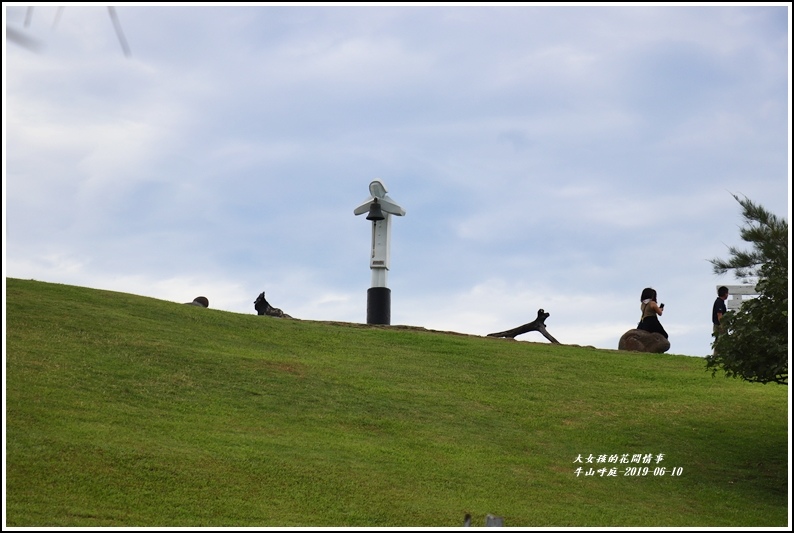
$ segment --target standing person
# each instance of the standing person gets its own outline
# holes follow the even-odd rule
[[[657,318],[663,314],[664,304],[657,304],[657,292],[651,288],[646,288],[642,290],[641,299],[641,309],[642,313],[640,322],[636,328],[646,331],[659,333],[668,339],[668,334]]]
[[[717,336],[720,332],[720,325],[722,317],[727,313],[726,303],[729,293],[729,289],[725,286],[719,286],[717,293],[718,295],[713,305],[712,315],[713,331],[714,342],[716,343]]]

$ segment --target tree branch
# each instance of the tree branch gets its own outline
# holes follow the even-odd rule
[[[514,338],[518,335],[532,331],[538,331],[551,342],[555,344],[560,344],[556,339],[547,332],[545,325],[545,319],[551,315],[543,310],[539,308],[537,317],[534,321],[512,329],[496,333],[491,333],[486,336],[497,337]]]

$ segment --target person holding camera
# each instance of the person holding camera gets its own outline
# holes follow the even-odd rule
[[[657,318],[663,314],[664,304],[657,304],[657,291],[651,288],[646,288],[642,290],[641,299],[641,308],[642,314],[637,329],[646,331],[659,333],[666,338],[669,336]]]

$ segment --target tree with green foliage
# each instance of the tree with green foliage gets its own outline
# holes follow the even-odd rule
[[[712,376],[721,368],[727,377],[737,377],[750,382],[787,384],[788,364],[788,224],[786,220],[774,215],[748,199],[732,195],[742,205],[744,226],[740,230],[741,239],[753,245],[752,251],[744,251],[729,246],[730,260],[711,259],[715,275],[721,275],[732,269],[736,276],[748,283],[754,282],[758,296],[743,303],[738,310],[727,313],[721,320],[719,333],[712,344],[715,352],[706,358],[708,368],[712,368]]]

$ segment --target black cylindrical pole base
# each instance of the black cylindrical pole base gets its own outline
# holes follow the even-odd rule
[[[367,294],[367,324],[375,324],[390,325],[390,299],[391,289],[384,287],[373,287],[368,289]]]

